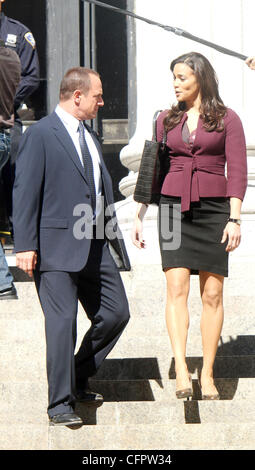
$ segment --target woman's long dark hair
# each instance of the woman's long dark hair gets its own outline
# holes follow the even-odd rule
[[[191,52],[181,56],[172,61],[170,68],[172,72],[176,64],[183,63],[189,66],[193,71],[199,84],[201,97],[200,115],[202,119],[205,130],[209,132],[214,131],[221,132],[224,128],[224,118],[227,109],[222,100],[219,94],[218,85],[218,80],[215,72],[211,64],[201,53]],[[176,105],[173,105],[165,119],[164,124],[167,131],[173,129],[181,120],[186,108],[186,102],[180,102]]]

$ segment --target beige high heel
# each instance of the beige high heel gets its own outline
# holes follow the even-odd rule
[[[213,394],[203,394],[201,383],[201,377],[199,377],[198,380],[198,384],[201,391],[202,399],[203,400],[220,400],[220,396],[219,393]],[[215,387],[215,384],[214,385]]]
[[[176,390],[176,395],[177,399],[179,399],[188,398],[193,396],[192,381],[191,375],[189,373],[189,377],[190,387],[186,388],[187,389]]]

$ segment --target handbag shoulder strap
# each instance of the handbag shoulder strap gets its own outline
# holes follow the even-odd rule
[[[159,115],[162,111],[163,110],[158,110],[154,113],[153,120],[153,141],[157,142],[157,119]],[[167,133],[165,129],[164,128],[164,133],[162,141],[163,145],[165,145],[167,140]]]

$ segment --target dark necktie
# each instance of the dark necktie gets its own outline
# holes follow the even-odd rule
[[[80,120],[79,125],[79,139],[81,150],[84,167],[85,172],[87,177],[91,194],[91,200],[93,212],[95,212],[96,206],[96,195],[94,177],[93,164],[91,156],[86,142],[83,123]]]

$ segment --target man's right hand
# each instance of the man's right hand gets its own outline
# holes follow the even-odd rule
[[[20,252],[16,253],[16,266],[23,270],[25,272],[31,277],[33,276],[33,270],[35,269],[37,261],[37,252],[35,251],[26,251],[24,252]]]

